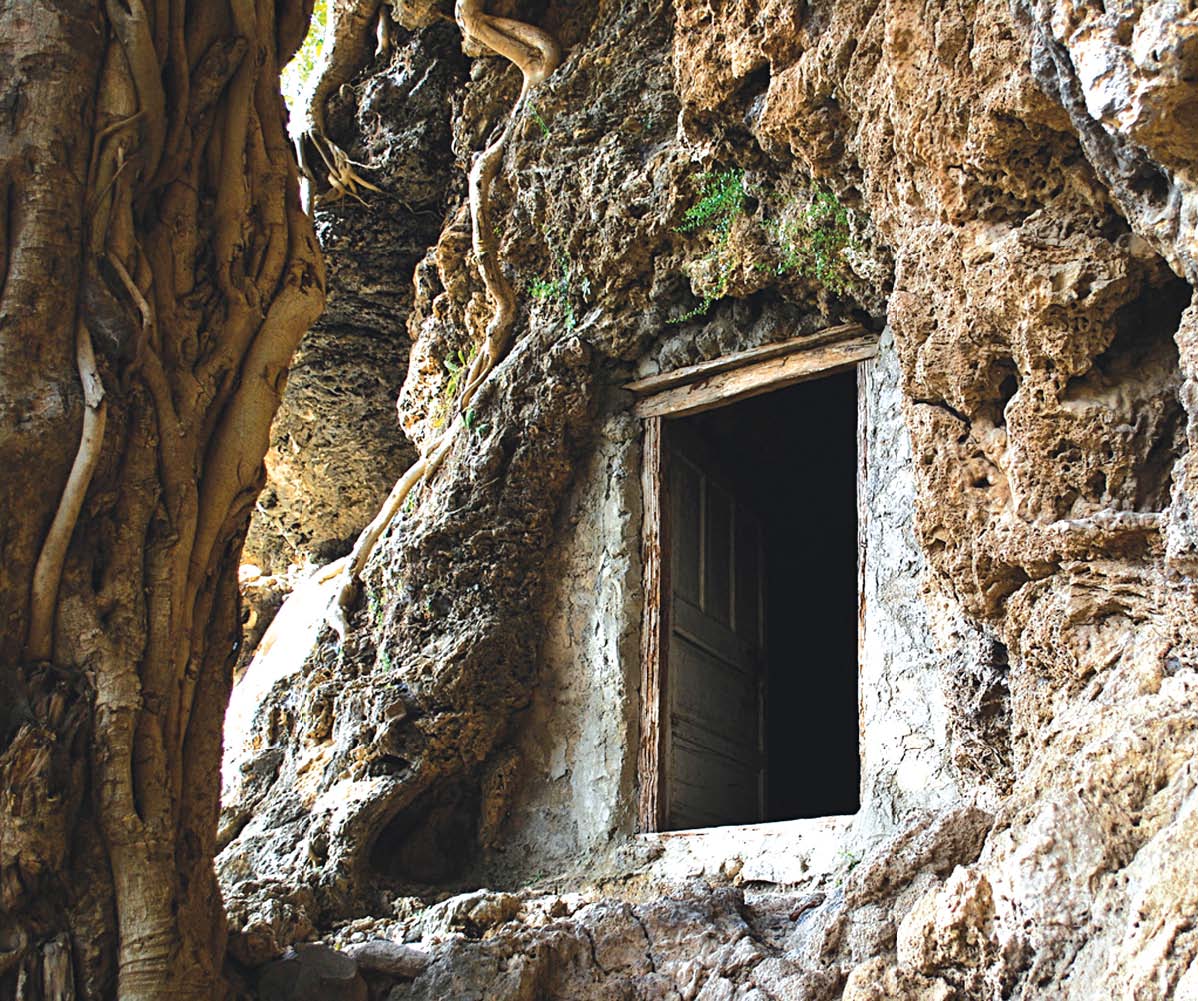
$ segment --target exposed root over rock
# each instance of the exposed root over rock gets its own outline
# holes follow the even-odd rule
[[[330,3],[322,62],[304,99],[306,122],[296,142],[297,157],[310,182],[316,180],[305,155],[304,145],[305,139],[316,149],[327,171],[326,179],[332,190],[322,198],[331,201],[348,195],[361,201],[360,189],[380,193],[379,188],[363,178],[354,168],[367,166],[351,159],[326,133],[326,105],[330,97],[352,77],[368,58],[371,40],[379,34],[378,23],[388,15],[381,8],[381,0],[360,0],[354,3]]]
[[[344,578],[328,618],[343,641],[348,630],[347,613],[357,595],[359,579],[380,538],[406,502],[413,489],[436,473],[464,420],[470,402],[508,348],[515,316],[515,292],[499,266],[495,234],[490,222],[490,192],[508,142],[522,114],[529,91],[548,76],[561,61],[561,51],[554,37],[532,25],[484,13],[481,0],[460,0],[454,13],[465,38],[491,49],[519,67],[524,78],[521,92],[500,132],[475,160],[469,175],[469,201],[472,223],[472,247],[486,288],[494,309],[484,334],[482,345],[470,365],[453,421],[400,478],[374,519],[359,536],[342,572]]]

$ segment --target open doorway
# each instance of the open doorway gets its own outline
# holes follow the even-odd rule
[[[858,401],[856,369],[852,368],[693,414],[662,419],[649,430],[649,450],[659,453],[656,505],[647,499],[646,518],[656,518],[661,579],[648,582],[661,604],[657,678],[647,674],[657,712],[647,722],[658,755],[642,755],[642,785],[652,785],[652,814],[642,809],[642,828],[667,831],[854,813],[859,807],[858,658],[859,586],[858,513]]]

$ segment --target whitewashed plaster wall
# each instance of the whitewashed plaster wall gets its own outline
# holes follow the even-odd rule
[[[561,521],[548,577],[554,582],[545,602],[540,681],[517,738],[521,774],[498,849],[515,868],[544,870],[580,864],[627,843],[635,830],[636,758],[641,612],[641,422],[616,411],[604,422],[599,440],[582,468]],[[940,809],[959,803],[964,795],[951,759],[944,673],[976,647],[976,636],[949,600],[929,589],[926,564],[916,542],[913,528],[914,488],[910,442],[903,420],[898,366],[889,332],[883,335],[878,358],[861,366],[862,406],[866,421],[866,473],[862,498],[866,552],[860,702],[862,766],[861,811],[846,830],[853,843],[864,845],[887,835],[915,811]]]

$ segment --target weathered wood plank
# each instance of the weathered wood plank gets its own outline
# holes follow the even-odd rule
[[[641,651],[641,707],[638,758],[639,781],[638,818],[641,832],[655,832],[666,826],[664,791],[666,781],[663,748],[668,740],[669,718],[664,702],[668,664],[671,595],[668,539],[670,499],[663,438],[664,428],[661,419],[650,419],[645,426],[643,463],[642,467],[644,599]]]
[[[676,387],[645,397],[634,404],[633,413],[641,418],[685,416],[758,395],[811,379],[845,371],[876,355],[878,338],[870,333],[784,356],[772,358],[706,377],[699,381]]]
[[[626,384],[624,388],[640,396],[646,396],[759,361],[786,355],[865,334],[864,328],[854,322],[835,326],[813,334],[800,336],[783,341],[763,345],[664,373],[643,378]]]
[[[670,826],[720,825],[738,821],[752,821],[757,819],[757,783],[745,781],[746,775],[752,772],[751,766],[725,758],[685,739],[674,740],[672,751],[676,772],[671,784]]]
[[[735,514],[735,536],[734,619],[733,628],[738,637],[759,649],[764,645],[760,620],[761,598],[760,563],[760,527],[758,519],[738,499]]]
[[[708,479],[706,486],[704,541],[704,576],[703,607],[706,614],[730,630],[732,622],[732,579],[734,571],[732,564],[732,499],[730,493],[716,484],[714,480]]]

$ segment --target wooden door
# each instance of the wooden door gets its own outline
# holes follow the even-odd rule
[[[668,676],[661,709],[669,715],[663,742],[664,773],[662,819],[666,830],[758,822],[765,817],[764,651],[762,525],[735,482],[724,473],[712,448],[678,424],[672,424],[664,437],[665,471],[668,478],[669,555]]]

